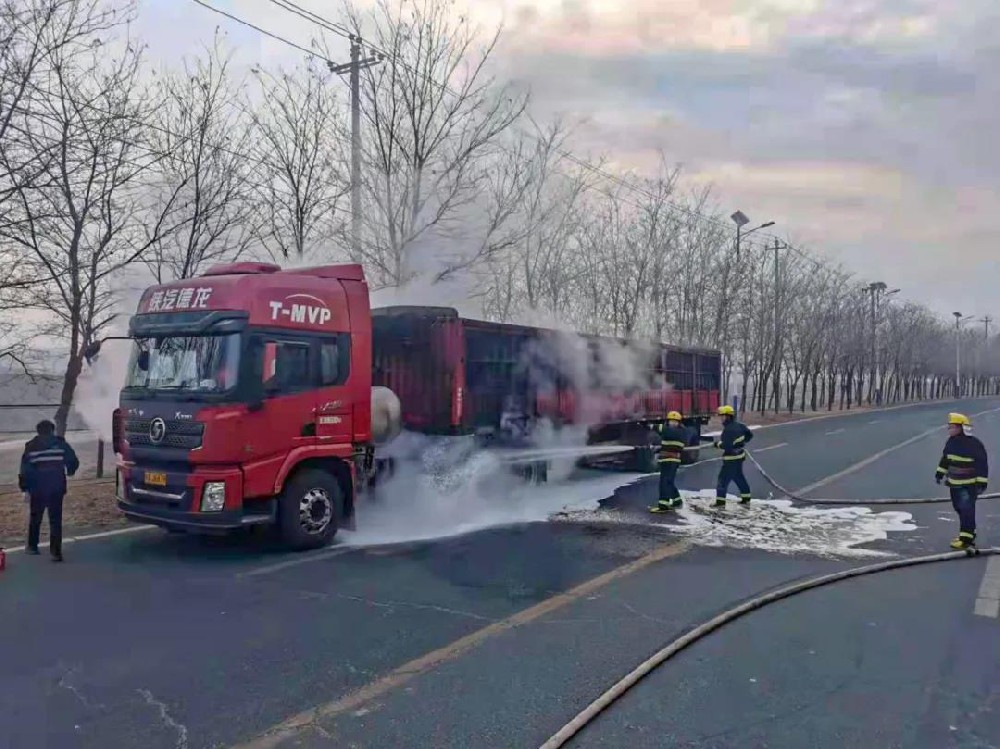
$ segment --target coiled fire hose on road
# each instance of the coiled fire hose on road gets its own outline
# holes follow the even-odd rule
[[[792,596],[848,579],[924,564],[957,560],[980,555],[1000,555],[1000,548],[987,548],[979,550],[957,551],[878,563],[850,569],[805,580],[753,598],[714,617],[674,640],[645,660],[584,709],[543,744],[539,749],[560,749],[599,715],[659,666],[699,640],[749,613]]]

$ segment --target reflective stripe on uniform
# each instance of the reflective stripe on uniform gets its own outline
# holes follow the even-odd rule
[[[956,462],[970,463],[974,463],[974,458],[968,457],[959,456],[954,454],[949,454],[946,456],[948,460]]]
[[[732,461],[743,460],[745,457],[745,453],[741,452],[741,453],[733,455],[723,455],[723,461]]]
[[[949,477],[947,481],[949,486],[964,486],[979,483],[979,478],[965,479],[958,479]]]
[[[682,448],[686,446],[684,442],[678,441],[661,441],[661,447],[677,447]]]

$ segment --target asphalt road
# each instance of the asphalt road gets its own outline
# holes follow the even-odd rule
[[[611,684],[667,642],[707,618],[753,595],[797,579],[872,561],[872,554],[906,556],[943,551],[958,529],[947,504],[860,509],[804,508],[765,500],[775,490],[748,469],[757,503],[716,514],[691,501],[679,520],[651,517],[644,508],[655,501],[655,479],[629,480],[595,512],[571,513],[560,521],[499,527],[441,540],[365,548],[342,546],[298,556],[274,552],[265,541],[190,539],[146,531],[70,544],[65,566],[13,553],[0,581],[0,747],[397,747],[537,747]],[[649,676],[569,744],[584,747],[989,747],[1000,738],[1000,619],[973,614],[988,559],[976,558],[849,581],[759,610],[696,644]],[[942,423],[951,403],[761,429],[751,446],[776,481],[796,490],[823,481],[810,496],[843,498],[912,497],[944,494],[931,482],[944,431],[892,448]],[[1000,443],[1000,398],[961,404],[967,414],[998,410],[975,418],[976,431],[992,454]],[[681,487],[692,491],[712,488],[718,463],[704,463],[682,472]],[[981,504],[981,545],[1000,543],[1000,503]],[[586,476],[578,484],[607,485],[608,478]]]

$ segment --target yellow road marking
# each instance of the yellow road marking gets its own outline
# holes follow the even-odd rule
[[[446,662],[452,661],[493,637],[526,624],[576,601],[613,582],[668,558],[680,555],[691,547],[687,540],[661,546],[635,560],[589,580],[567,591],[558,594],[500,621],[491,624],[400,666],[387,674],[336,700],[299,713],[274,726],[250,741],[237,745],[234,749],[271,749],[316,725],[320,720],[332,718],[353,711]]]

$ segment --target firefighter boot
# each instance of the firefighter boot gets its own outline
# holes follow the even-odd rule
[[[679,508],[683,506],[683,498],[679,496],[674,498],[671,502],[671,507],[675,509]]]
[[[661,499],[655,507],[649,507],[649,512],[656,514],[661,514],[670,512],[672,508],[672,501],[668,499]]]
[[[717,497],[714,503],[714,507],[726,507],[726,499],[722,497]]]
[[[740,505],[746,505],[750,504],[751,500],[751,494],[741,494],[740,499]]]
[[[958,537],[953,540],[950,544],[951,548],[958,550],[963,550],[975,547],[975,534],[963,531],[959,533]]]

